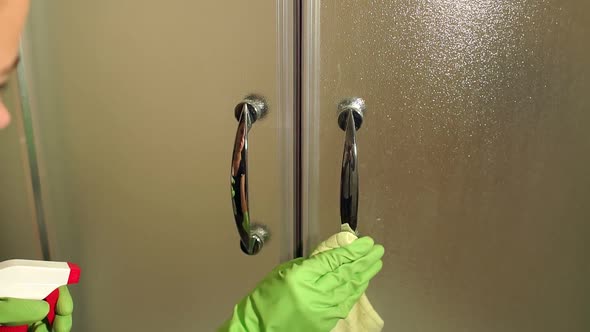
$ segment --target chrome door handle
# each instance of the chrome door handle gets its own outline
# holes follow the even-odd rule
[[[243,252],[249,255],[255,255],[261,250],[265,242],[269,237],[268,231],[265,226],[251,224],[251,219],[248,200],[248,165],[247,161],[248,153],[248,133],[252,125],[258,120],[263,118],[267,112],[267,106],[265,101],[262,97],[251,95],[247,97],[235,107],[235,116],[238,121],[237,131],[233,150],[231,168],[231,174],[230,178],[232,202],[234,217],[240,238],[240,245]]]
[[[363,99],[354,97],[343,100],[338,106],[339,114],[338,119],[338,123],[341,129],[345,131],[345,137],[341,175],[340,206],[341,224],[348,223],[351,228],[356,231],[357,227],[358,204],[359,188],[358,163],[358,159],[356,137],[356,132],[361,126],[363,121],[365,108],[365,103]]]

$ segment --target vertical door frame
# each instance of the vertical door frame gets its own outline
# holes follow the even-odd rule
[[[318,243],[320,239],[316,239],[318,233],[317,229],[318,211],[320,201],[318,196],[319,190],[319,165],[320,157],[319,144],[320,84],[320,1],[312,0],[302,0],[301,39],[301,120],[301,235],[303,243],[303,256],[311,253],[311,245]]]
[[[26,151],[26,157],[28,168],[27,172],[30,182],[27,191],[31,193],[32,199],[31,208],[33,209],[32,215],[35,220],[35,225],[41,251],[41,257],[45,260],[52,260],[52,255],[43,202],[42,196],[42,186],[39,168],[38,146],[35,133],[37,128],[34,124],[30,94],[31,87],[30,86],[31,82],[28,69],[28,58],[25,53],[25,49],[29,47],[24,36],[20,42],[19,53],[20,61],[16,69],[17,75],[17,89],[19,93],[20,115],[22,119],[22,128],[25,139]]]
[[[298,131],[299,127],[299,65],[298,61],[299,55],[298,39],[299,23],[299,1],[285,0],[277,0],[277,25],[278,65],[277,72],[279,85],[278,100],[278,126],[280,141],[278,154],[281,161],[280,184],[282,195],[281,201],[282,209],[282,219],[281,223],[284,227],[281,233],[281,250],[280,261],[286,261],[300,256],[301,239],[300,234],[300,218],[299,179],[298,175],[300,158],[299,153],[300,140]]]

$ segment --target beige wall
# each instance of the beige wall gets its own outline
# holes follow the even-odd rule
[[[16,258],[27,259],[40,259],[42,255],[35,217],[34,203],[30,178],[30,171],[28,163],[25,137],[22,120],[22,116],[18,93],[16,74],[9,83],[8,88],[3,94],[2,98],[12,115],[13,122],[7,129],[0,131],[0,261]]]

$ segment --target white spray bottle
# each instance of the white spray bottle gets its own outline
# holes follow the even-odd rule
[[[59,295],[59,287],[72,284],[77,284],[80,278],[81,270],[76,264],[64,262],[14,259],[0,262],[0,298],[14,298],[36,300],[44,300],[49,303],[50,309],[46,318],[51,325],[55,316],[55,308]],[[6,326],[0,326],[0,332],[27,332],[27,326],[10,327]]]

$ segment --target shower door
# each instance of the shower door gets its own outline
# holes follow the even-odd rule
[[[29,97],[39,164],[43,216],[49,240],[49,259],[77,262],[83,269],[80,284],[71,287],[75,300],[74,331],[212,331],[231,315],[233,306],[276,264],[293,255],[292,118],[292,27],[294,11],[289,1],[107,1],[34,1],[23,45],[24,82]],[[268,227],[272,236],[258,255],[243,255],[233,216],[230,185],[230,165],[238,125],[233,109],[251,92],[265,97],[269,114],[252,125],[248,139],[249,206],[252,220]]]
[[[349,97],[361,97],[367,106],[357,134],[359,185],[358,231],[386,245],[385,267],[371,284],[367,295],[385,321],[385,331],[589,331],[590,265],[587,256],[590,233],[590,120],[590,48],[584,40],[590,31],[589,5],[583,2],[517,0],[489,1],[446,0],[198,1],[109,1],[34,2],[23,46],[21,96],[26,96],[24,127],[34,133],[35,158],[1,168],[17,175],[9,185],[39,181],[39,187],[20,191],[12,212],[33,229],[36,222],[45,225],[49,241],[33,243],[37,230],[16,229],[2,220],[2,230],[16,231],[33,246],[21,251],[23,244],[3,243],[12,256],[22,252],[26,257],[76,261],[83,269],[81,284],[72,287],[76,303],[74,331],[211,331],[229,316],[233,304],[276,264],[292,257],[299,247],[298,215],[306,254],[340,227],[340,178],[345,134],[338,125],[338,104]],[[266,97],[269,115],[253,124],[249,137],[249,204],[252,220],[269,226],[271,238],[258,255],[246,256],[241,252],[230,199],[230,166],[236,134],[235,106],[250,92]],[[298,35],[295,6],[302,3],[301,50],[294,49]],[[35,195],[39,195],[35,213],[26,211]],[[24,133],[4,132],[16,144]],[[17,168],[40,170],[32,178]],[[297,95],[298,69],[301,73],[301,101]],[[24,155],[11,144],[10,153]],[[300,125],[295,106],[301,104]],[[295,67],[300,51],[302,67]],[[2,191],[4,203],[11,197]]]
[[[345,133],[338,127],[338,104],[347,97],[362,97],[366,103],[365,119],[357,133],[359,192],[358,232],[372,236],[386,247],[383,270],[369,286],[368,297],[385,321],[385,331],[497,331],[510,332],[569,331],[581,332],[590,330],[590,246],[590,93],[590,47],[586,39],[590,30],[590,5],[583,1],[534,0],[478,1],[465,0],[397,1],[355,1],[325,0],[304,2],[303,97],[303,214],[307,253],[321,240],[339,229],[340,175]]]

